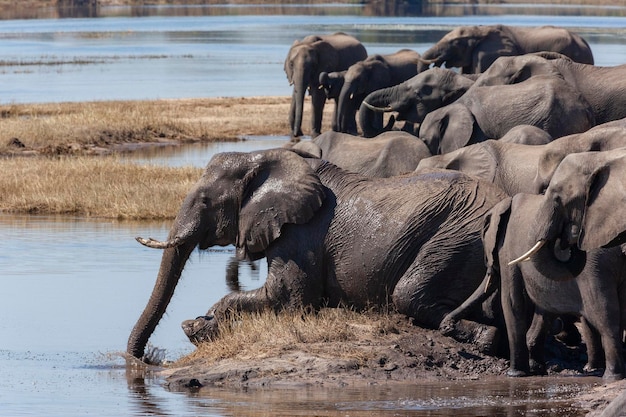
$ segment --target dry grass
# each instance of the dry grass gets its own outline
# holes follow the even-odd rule
[[[276,314],[272,312],[250,313],[240,313],[233,318],[231,324],[220,328],[220,333],[213,341],[199,345],[195,351],[179,360],[176,365],[183,366],[191,363],[205,365],[210,365],[224,359],[233,359],[244,360],[251,359],[260,360],[290,351],[298,350],[323,356],[332,355],[332,358],[355,359],[359,362],[365,360],[362,350],[356,348],[352,342],[363,339],[366,334],[370,333],[372,338],[381,337],[386,333],[395,329],[394,319],[388,313],[366,312],[358,312],[344,308],[325,308],[316,313],[299,311]],[[328,343],[337,342],[337,349],[328,350]]]
[[[175,216],[185,195],[201,174],[201,168],[168,168],[152,166],[141,166],[124,162],[116,158],[82,157],[73,158],[61,157],[59,158],[15,158],[0,160],[0,210],[12,212],[58,214],[71,214],[122,219],[162,219],[171,218]]]
[[[83,153],[126,143],[175,141],[180,142],[234,140],[245,134],[270,135],[288,135],[288,116],[290,97],[253,97],[249,98],[230,98],[136,101],[113,101],[74,103],[30,104],[16,104],[0,106],[0,154],[8,154],[18,151],[32,150],[40,154],[54,154]],[[24,148],[16,148],[16,143]]]

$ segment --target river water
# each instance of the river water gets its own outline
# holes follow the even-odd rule
[[[447,415],[472,416],[574,416],[583,414],[568,398],[602,381],[595,378],[538,378],[415,385],[391,389],[383,387],[364,388],[230,391],[217,389],[195,394],[167,391],[159,377],[141,377],[127,372],[119,354],[152,289],[161,253],[136,244],[134,236],[163,238],[170,224],[158,222],[120,222],[61,216],[16,216],[1,214],[0,223],[0,416],[86,416],[172,415],[240,416],[309,415],[324,416]],[[368,16],[361,7],[334,5],[299,14],[296,6],[287,9],[197,8],[158,7],[133,9],[132,16],[126,8],[101,9],[99,17],[0,20],[0,103],[266,95],[290,95],[281,65],[292,40],[311,34],[342,30],[361,38],[370,53],[389,53],[407,46],[421,52],[455,25],[500,23],[520,25],[554,24],[575,29],[589,40],[598,65],[616,65],[626,62],[626,10],[622,8],[589,9],[547,8],[498,9],[494,16],[459,7],[456,16]],[[173,360],[193,349],[180,328],[181,321],[204,313],[210,305],[230,290],[223,274],[234,252],[229,247],[192,255],[166,315],[150,340]],[[226,144],[198,145],[130,156],[133,163],[204,166],[212,153],[233,150],[249,150],[280,146],[287,138],[271,137]],[[240,277],[242,288],[256,288],[264,282],[264,263],[244,267]]]

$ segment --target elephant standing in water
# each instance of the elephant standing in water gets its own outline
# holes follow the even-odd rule
[[[164,249],[158,276],[150,299],[129,336],[127,352],[141,358],[148,340],[166,309],[189,256],[195,248],[205,249],[217,245],[235,245],[238,260],[267,258],[268,272],[266,283],[259,289],[228,294],[210,308],[206,316],[183,323],[183,329],[193,343],[209,340],[233,311],[252,311],[347,305],[361,308],[392,303],[396,310],[413,318],[417,324],[437,329],[442,318],[470,295],[482,280],[485,271],[480,233],[483,215],[506,195],[498,188],[453,171],[445,171],[388,178],[370,178],[347,172],[321,159],[306,159],[285,148],[247,153],[224,153],[215,155],[208,164],[203,175],[185,199],[166,240],[162,242],[140,238],[139,242],[150,247]]]
[[[333,124],[333,130],[346,133],[358,134],[355,116],[358,109],[365,96],[373,91],[399,84],[417,74],[417,61],[419,57],[418,53],[409,49],[403,49],[395,53],[385,55],[375,54],[350,66],[347,71],[320,74],[320,84],[325,85],[327,96],[336,94],[337,86],[341,84],[337,99],[337,119]]]
[[[329,72],[347,70],[349,66],[366,58],[367,54],[365,47],[355,38],[343,33],[336,33],[331,35],[310,35],[301,40],[296,40],[291,47],[284,62],[284,68],[288,81],[293,87],[293,91],[289,117],[289,121],[292,137],[299,137],[303,134],[301,129],[305,94],[308,88],[312,103],[312,124],[311,136],[315,137],[321,133],[322,116],[326,98],[324,91],[319,88],[319,76],[321,72]]]
[[[421,55],[418,71],[423,72],[431,65],[461,68],[462,73],[483,73],[500,56],[524,55],[529,53],[546,51],[560,53],[577,62],[588,64],[594,64],[592,52],[587,42],[580,36],[566,29],[552,26],[534,27],[520,27],[500,25],[488,26],[463,26],[455,28]]]

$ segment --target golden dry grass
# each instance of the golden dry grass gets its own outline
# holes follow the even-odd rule
[[[117,158],[85,157],[62,157],[58,158],[13,158],[0,161],[0,169],[3,173],[0,177],[0,210],[14,212],[56,214],[69,214],[124,219],[165,219],[174,217],[185,195],[201,174],[201,168],[172,168],[152,166],[141,166],[124,162]]]
[[[175,365],[182,366],[192,363],[196,365],[210,365],[224,359],[261,359],[296,350],[325,356],[330,355],[335,358],[352,359],[359,361],[365,360],[363,350],[356,348],[352,342],[370,337],[374,339],[390,331],[395,333],[395,322],[393,316],[385,312],[358,312],[345,308],[325,308],[316,313],[303,311],[275,313],[267,311],[256,313],[238,313],[232,320],[230,325],[220,328],[220,334],[210,343],[200,344],[195,351],[179,360]],[[337,348],[329,352],[328,348],[321,345],[337,342]]]

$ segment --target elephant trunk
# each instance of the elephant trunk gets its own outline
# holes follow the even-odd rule
[[[390,123],[386,126],[383,126],[383,113],[388,112],[396,111],[392,105],[393,99],[396,89],[395,87],[389,87],[370,93],[362,102],[359,109],[359,123],[364,137],[373,137],[391,129],[394,123]]]
[[[292,98],[292,112],[293,119],[291,125],[292,131],[291,133],[293,137],[299,137],[303,135],[302,129],[303,115],[303,111],[306,91],[309,85],[309,74],[305,73],[294,74],[293,84],[294,86]]]

